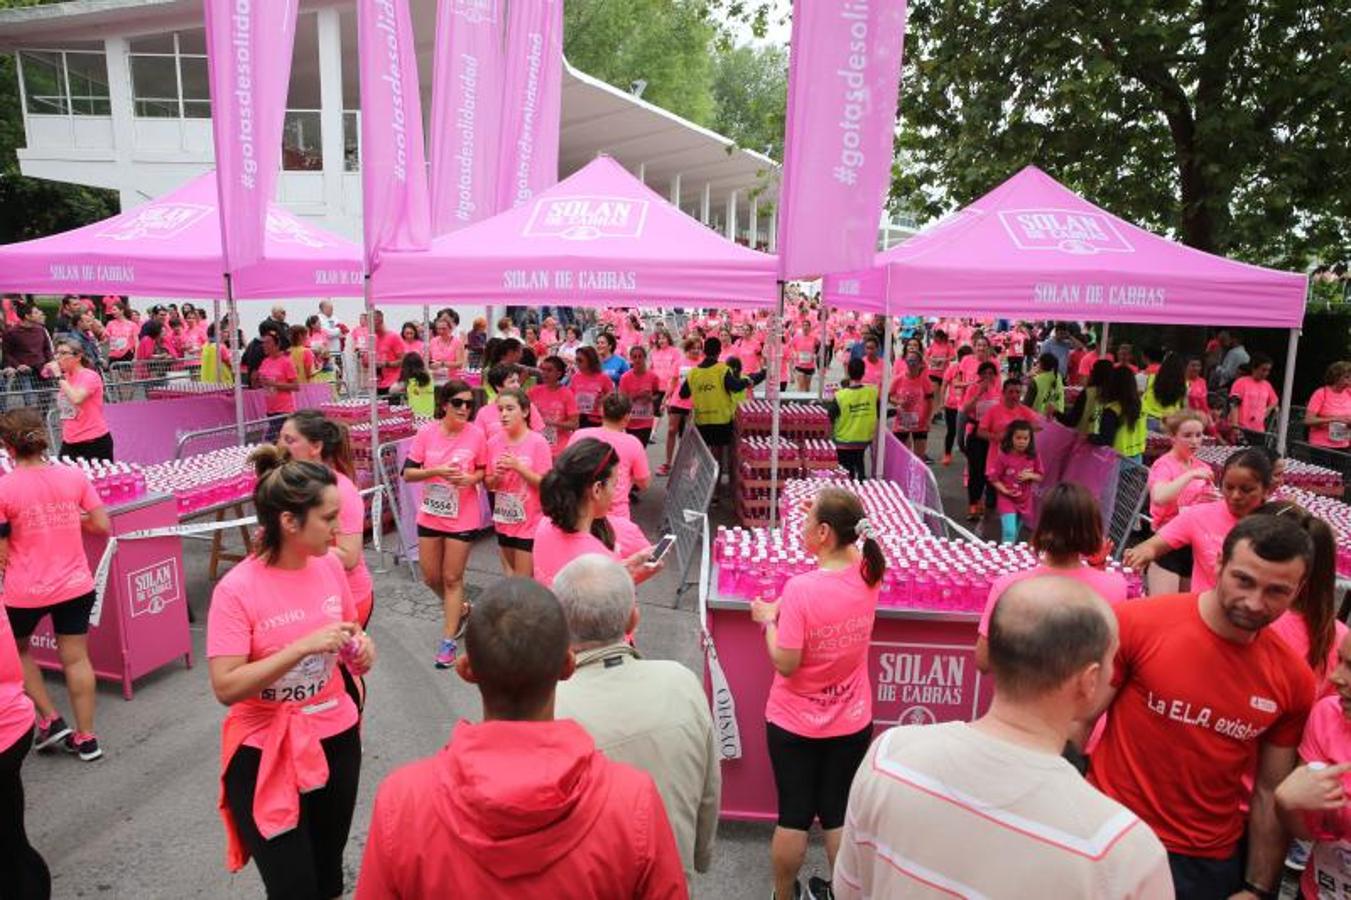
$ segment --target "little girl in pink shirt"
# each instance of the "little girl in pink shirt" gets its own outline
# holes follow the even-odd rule
[[[1032,484],[1043,480],[1043,473],[1033,445],[1033,429],[1029,422],[1015,419],[1007,428],[997,450],[992,455],[987,465],[987,477],[997,494],[996,511],[1000,519],[1002,543],[1015,543],[1024,520],[1031,514],[1033,497]]]

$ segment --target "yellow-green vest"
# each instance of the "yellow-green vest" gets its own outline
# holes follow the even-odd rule
[[[1128,424],[1124,419],[1124,414],[1120,404],[1113,402],[1104,405],[1102,409],[1111,410],[1118,416],[1118,426],[1113,439],[1112,446],[1122,457],[1138,457],[1143,454],[1147,440],[1147,428],[1146,417],[1142,411],[1133,424]]]
[[[1035,389],[1032,407],[1038,414],[1044,413],[1046,407],[1049,403],[1056,412],[1063,412],[1065,399],[1064,383],[1058,371],[1047,372],[1038,372],[1032,379]]]
[[[875,436],[878,420],[878,386],[869,384],[839,388],[836,392],[834,398],[839,410],[839,414],[834,423],[834,440],[839,443],[869,443]]]
[[[719,362],[709,367],[696,367],[689,372],[687,379],[690,389],[692,406],[696,425],[712,425],[731,424],[734,412],[733,399],[725,388],[724,379],[729,370],[727,364]]]

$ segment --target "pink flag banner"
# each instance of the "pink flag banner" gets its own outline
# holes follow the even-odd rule
[[[794,0],[784,163],[780,191],[777,240],[782,279],[799,278],[866,268],[873,262],[884,199],[888,193],[907,7],[904,0]]]
[[[499,211],[511,209],[532,199],[538,192],[554,185],[558,179],[559,135],[561,111],[563,0],[533,0],[512,3],[505,56],[504,109],[507,113],[502,123]]]
[[[205,35],[223,249],[227,272],[233,273],[261,262],[264,253],[266,220],[281,165],[281,146],[299,0],[205,0]]]
[[[384,250],[423,250],[431,239],[430,214],[416,50],[407,0],[357,0],[361,109],[361,139],[364,241],[368,271],[374,271]]]
[[[438,4],[430,146],[431,164],[431,218],[433,235],[441,235],[496,214],[499,194],[500,139],[503,104],[503,41],[505,18],[504,0],[441,0]]]

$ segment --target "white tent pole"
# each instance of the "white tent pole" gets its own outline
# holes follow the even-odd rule
[[[378,343],[375,326],[375,307],[371,285],[371,279],[369,273],[364,277],[364,296],[368,325],[367,338],[370,400],[371,444],[372,457],[374,461],[379,442],[378,428],[379,424],[377,385],[378,379],[378,370],[376,349]]]
[[[820,337],[817,353],[817,362],[819,379],[818,384],[818,401],[824,401],[827,372],[826,355],[826,342],[828,338],[826,325],[828,316],[828,308],[823,291],[820,301],[820,306],[818,318],[818,333]]]
[[[894,316],[890,313],[888,301],[884,333],[883,373],[882,384],[880,388],[880,409],[874,457],[874,466],[873,477],[880,479],[883,474],[887,448],[885,437],[888,427],[887,419],[890,384],[896,370],[894,363]],[[929,423],[924,421],[922,430],[927,430]]]
[[[1098,354],[1099,358],[1105,358],[1109,351],[1108,340],[1110,332],[1110,322],[1104,322],[1098,344]]]
[[[239,321],[236,302],[233,294],[232,277],[227,272],[225,279],[229,324],[228,346],[230,347],[231,365],[234,375],[234,388],[233,392],[236,422],[237,439],[241,447],[246,441],[244,421],[243,375],[241,363],[242,352],[239,346]]]
[[[776,528],[778,524],[777,502],[778,498],[779,442],[782,399],[779,387],[779,381],[782,364],[783,343],[782,336],[782,319],[784,312],[786,282],[778,281],[779,293],[776,313],[770,324],[770,339],[771,343],[769,385],[767,392],[772,404],[771,449],[770,528]]]
[[[430,345],[432,334],[429,304],[424,304],[422,320],[423,330],[422,336],[423,340],[423,354],[424,361],[430,363]]]
[[[1291,328],[1289,334],[1279,415],[1277,452],[1283,456],[1287,452],[1288,432],[1291,411],[1296,356],[1301,332],[1299,328]]]

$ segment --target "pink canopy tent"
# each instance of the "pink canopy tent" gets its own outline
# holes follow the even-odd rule
[[[826,277],[824,287],[827,302],[843,307],[921,315],[986,315],[999,318],[1062,319],[1163,324],[1226,324],[1245,327],[1296,328],[1302,322],[1308,282],[1305,275],[1268,269],[1211,255],[1154,235],[1089,203],[1036,167],[1030,165],[976,201],[896,247],[877,256],[875,269]]]
[[[643,304],[774,308],[777,296],[776,258],[735,244],[680,211],[604,155],[527,203],[494,217],[435,239],[427,252],[385,252],[371,275],[372,294],[378,302],[419,303],[452,295],[460,300],[487,304],[636,305]]]
[[[215,172],[207,172],[167,195],[100,222],[40,239],[0,246],[0,290],[29,292],[160,295],[187,298],[224,298],[226,290]],[[268,211],[264,261],[236,274],[232,290],[237,299],[264,299],[313,296],[359,296],[362,289],[362,255],[359,245],[304,222],[274,203]]]

